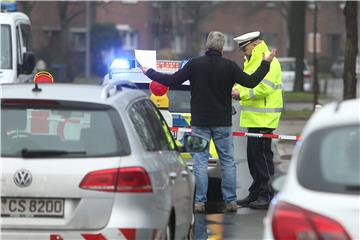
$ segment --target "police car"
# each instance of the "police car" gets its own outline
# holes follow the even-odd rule
[[[173,87],[171,88],[160,97],[155,88],[151,88],[151,84],[155,83],[145,75],[138,66],[136,60],[122,59],[115,59],[109,69],[109,73],[105,75],[102,84],[105,85],[112,81],[121,79],[125,81],[129,81],[136,84],[138,88],[151,95],[151,98],[155,104],[160,110],[164,116],[165,119],[168,119],[168,125],[172,127],[173,135],[179,142],[183,142],[183,138],[191,128],[190,121],[191,121],[190,106],[190,85],[189,81],[185,81],[182,85]],[[220,183],[221,175],[221,168],[213,141],[211,141],[210,145],[208,167],[208,174],[211,185],[213,182]],[[161,60],[157,60],[156,70],[160,72],[172,74],[185,65],[187,61]],[[192,166],[191,156],[183,156],[185,159],[189,159],[188,164],[191,170]],[[170,111],[171,117],[166,117]],[[213,191],[214,188],[209,188],[209,191]],[[218,193],[213,193],[217,197]]]

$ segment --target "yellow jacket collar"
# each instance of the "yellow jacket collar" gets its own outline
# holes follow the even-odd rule
[[[252,51],[252,55],[255,55],[264,53],[269,51],[268,47],[264,41],[261,41],[257,46],[256,45]]]
[[[262,59],[262,54],[268,52],[269,52],[269,51],[268,47],[264,41],[261,41],[257,46],[256,45],[252,51],[252,54],[250,60],[257,59],[260,54]],[[248,60],[245,56],[245,61],[249,62],[249,58]]]

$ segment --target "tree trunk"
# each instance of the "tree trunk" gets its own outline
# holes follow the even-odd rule
[[[357,83],[356,72],[356,59],[358,51],[358,43],[357,10],[357,1],[346,1],[344,11],[345,19],[346,35],[345,52],[344,67],[343,78],[344,84],[343,95],[343,99],[349,99],[356,98],[356,87]]]
[[[305,26],[305,18],[306,2],[300,1],[295,1],[290,3],[290,11],[288,15],[289,20],[288,29],[290,43],[289,52],[289,56],[296,58],[296,73],[294,87],[293,91],[299,91],[304,92],[303,84],[304,85],[303,75],[304,63],[304,48]]]
[[[36,2],[32,2],[23,1],[19,2],[18,3],[20,7],[21,5],[22,10],[30,19],[31,21],[31,14],[33,9],[36,4]]]

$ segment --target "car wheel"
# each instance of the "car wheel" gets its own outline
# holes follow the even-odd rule
[[[194,214],[192,214],[192,218],[188,231],[187,238],[188,240],[192,240],[195,239],[194,236],[194,230],[195,218]]]
[[[207,197],[209,201],[221,201],[223,200],[222,196],[221,185],[221,179],[217,178],[209,178],[208,183],[208,190]]]
[[[172,214],[169,219],[168,223],[165,229],[165,233],[164,240],[174,240],[174,225],[172,219],[173,221]]]

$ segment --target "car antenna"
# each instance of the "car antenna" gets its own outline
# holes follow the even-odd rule
[[[42,89],[38,87],[38,83],[35,82],[35,87],[31,90],[34,92],[38,92],[42,91]]]
[[[31,91],[38,92],[42,91],[42,89],[38,87],[38,83],[54,83],[54,79],[52,75],[49,72],[45,71],[41,71],[37,73],[36,73],[34,77],[33,82],[35,83],[35,87]]]
[[[342,102],[342,100],[338,101],[335,107],[335,112],[339,112],[338,111],[340,108],[340,106]]]

